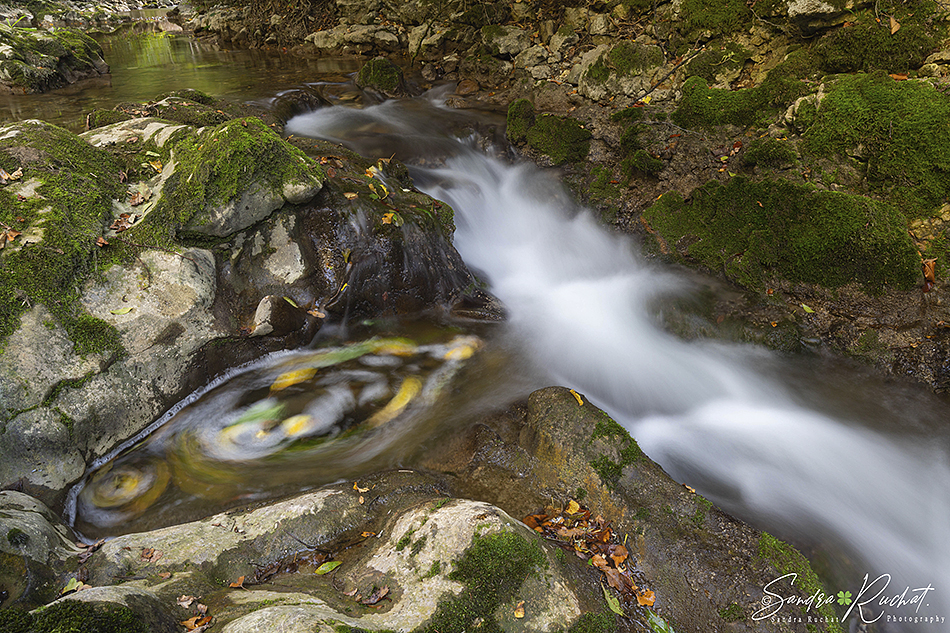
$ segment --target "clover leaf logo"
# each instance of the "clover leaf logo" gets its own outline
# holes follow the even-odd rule
[[[837,594],[837,601],[839,605],[845,606],[850,605],[852,601],[851,598],[852,595],[850,591],[839,591]]]

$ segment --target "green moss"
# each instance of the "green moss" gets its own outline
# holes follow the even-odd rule
[[[870,187],[894,203],[909,217],[927,217],[950,197],[950,98],[927,82],[915,81],[895,81],[883,73],[843,77],[831,84],[815,115],[814,123],[804,133],[804,149],[820,157],[846,156],[860,146],[866,161],[865,174]]]
[[[652,156],[645,149],[638,149],[630,156],[624,159],[621,163],[621,169],[628,178],[632,177],[637,172],[648,175],[654,176],[665,168],[665,163],[661,160]]]
[[[798,156],[787,142],[767,137],[753,140],[743,154],[742,160],[745,165],[777,168],[794,162]]]
[[[732,603],[727,607],[721,608],[718,612],[720,617],[725,621],[731,623],[740,621],[745,618],[745,613],[741,606],[736,603]]]
[[[13,126],[19,133],[0,140],[0,148],[31,147],[36,155],[22,161],[5,152],[0,153],[0,165],[9,172],[22,167],[24,182],[34,179],[41,183],[36,190],[38,196],[20,199],[4,191],[0,198],[0,222],[27,233],[32,229],[42,231],[42,241],[16,249],[6,248],[0,255],[0,340],[12,334],[19,325],[19,315],[35,303],[43,303],[66,330],[80,355],[107,350],[121,350],[117,331],[106,323],[83,312],[79,304],[82,283],[91,271],[96,241],[112,217],[112,199],[121,197],[126,189],[119,179],[120,164],[108,153],[93,147],[68,131],[45,123],[22,122]]]
[[[869,329],[862,333],[854,344],[846,350],[849,355],[862,359],[872,363],[876,362],[889,360],[892,356],[889,348],[881,341],[877,331]]]
[[[702,528],[704,525],[709,512],[713,505],[711,502],[703,497],[697,495],[697,507],[695,513],[690,519],[697,528]]]
[[[422,550],[425,545],[427,539],[426,535],[422,537],[413,543],[410,549],[410,555],[415,556]]]
[[[645,108],[641,107],[628,107],[630,108],[625,108],[611,114],[610,120],[614,122],[627,123],[631,123],[642,120],[644,117],[644,112]]]
[[[694,75],[685,82],[682,89],[682,98],[678,107],[672,116],[674,122],[685,127],[701,126],[708,127],[729,124],[744,126],[751,125],[761,120],[770,113],[766,101],[766,96],[761,89],[754,88],[735,91],[709,88],[705,79]]]
[[[357,76],[357,85],[364,88],[372,88],[388,94],[395,92],[399,86],[402,79],[402,74],[399,68],[389,60],[383,57],[377,57],[363,65]]]
[[[16,608],[7,608],[0,611],[0,629],[6,633],[31,633],[31,628],[33,620],[33,616],[27,611]]]
[[[578,487],[575,492],[575,500],[582,501],[587,495],[587,490],[582,487]]]
[[[825,74],[836,73],[870,72],[878,69],[891,73],[907,72],[919,68],[927,56],[938,48],[939,38],[945,29],[938,20],[932,19],[938,8],[936,2],[925,0],[910,5],[896,0],[884,1],[876,5],[876,10],[884,15],[893,16],[902,26],[892,35],[889,19],[876,20],[874,11],[868,10],[852,14],[847,27],[835,29],[819,41],[815,48],[821,69]]]
[[[147,628],[144,622],[128,608],[120,605],[82,602],[75,600],[63,600],[37,611],[32,617],[31,633],[147,633]]]
[[[668,243],[676,245],[679,253],[697,261],[748,288],[760,289],[765,280],[774,276],[833,287],[857,281],[873,292],[888,286],[910,288],[915,284],[919,271],[919,258],[905,228],[903,218],[891,205],[844,193],[822,191],[781,180],[754,182],[738,176],[725,185],[713,181],[694,192],[690,201],[686,203],[675,191],[663,196],[643,215]]]
[[[618,630],[616,615],[604,612],[599,613],[584,613],[571,627],[568,633],[612,633]]]
[[[127,113],[111,110],[99,109],[95,109],[88,114],[86,118],[86,128],[91,130],[97,128],[131,119],[133,117]]]
[[[515,532],[499,532],[475,539],[455,564],[455,568],[448,577],[464,584],[464,589],[460,595],[442,602],[434,616],[420,630],[424,633],[461,633],[475,629],[489,633],[501,632],[500,627],[493,615],[499,605],[511,601],[531,571],[544,563],[545,557],[539,544],[534,540],[529,541]]]
[[[715,37],[729,35],[741,29],[746,24],[751,22],[752,15],[745,0],[684,0],[680,6],[680,29],[687,41],[695,41],[702,32],[709,32]]]
[[[412,541],[412,534],[415,530],[411,530],[411,531],[404,535],[397,543],[395,547],[395,551],[401,551],[410,545]]]
[[[701,77],[711,83],[715,83],[718,77],[726,71],[734,72],[742,68],[745,62],[750,56],[750,52],[739,44],[730,41],[717,44],[708,44],[705,49],[690,60],[687,66],[688,75]]]
[[[507,119],[506,136],[511,142],[518,143],[526,140],[528,131],[535,124],[535,117],[533,103],[527,99],[518,99],[509,105],[507,113]]]
[[[589,149],[590,132],[584,128],[577,120],[569,117],[561,117],[548,114],[544,114],[537,118],[533,126],[528,130],[526,135],[528,143],[534,148],[549,156],[555,164],[580,161],[586,159]]]
[[[595,165],[591,170],[591,175],[594,177],[588,188],[590,195],[594,198],[604,200],[602,199],[614,198],[620,195],[620,188],[611,182],[613,180],[612,175],[608,169],[600,165]]]
[[[771,564],[782,574],[797,574],[795,585],[803,591],[805,595],[812,595],[818,592],[828,593],[823,586],[806,558],[794,548],[763,531],[758,544],[758,556]],[[843,633],[835,613],[831,605],[825,604],[819,610],[819,614],[824,617],[827,624],[827,630],[832,633]]]
[[[21,547],[27,545],[30,539],[29,535],[25,532],[17,528],[13,528],[8,531],[6,538],[8,542],[15,547]]]
[[[662,52],[657,46],[647,46],[628,41],[622,41],[604,54],[591,65],[586,72],[586,78],[599,84],[605,82],[612,73],[620,77],[627,76],[640,73],[650,68],[660,65],[664,62]]]
[[[591,467],[595,470],[608,487],[613,487],[620,480],[624,468],[634,463],[644,455],[636,442],[622,426],[603,413],[603,418],[597,422],[591,436],[591,440],[603,438],[613,443],[619,443],[619,462],[615,462],[604,454],[590,462]]]
[[[424,576],[424,578],[430,578],[438,575],[441,571],[441,561],[435,559],[429,569]]]

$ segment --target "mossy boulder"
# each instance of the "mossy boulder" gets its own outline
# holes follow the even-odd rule
[[[510,103],[508,111],[508,126],[506,134],[511,141],[516,143],[526,141],[528,146],[542,154],[547,155],[554,164],[582,161],[586,158],[589,151],[591,133],[576,119],[548,114],[535,116],[532,103],[524,98]]]
[[[665,61],[663,51],[659,46],[633,41],[622,41],[614,45],[604,45],[595,50],[594,60],[581,71],[578,83],[578,92],[593,100],[603,99],[609,95],[624,95],[638,98],[655,87],[653,83]]]
[[[860,196],[821,190],[781,180],[756,182],[740,176],[724,184],[714,181],[694,191],[688,201],[674,192],[665,195],[644,213],[644,217],[680,255],[703,265],[748,288],[761,289],[766,281],[774,277],[834,287],[856,282],[877,293],[887,287],[905,289],[915,285],[919,273],[920,259],[907,233],[903,217],[893,206]]]
[[[406,92],[402,71],[392,62],[388,59],[383,57],[377,57],[363,65],[357,75],[356,84],[362,88],[369,88],[389,97],[405,96]]]
[[[85,78],[96,77],[108,73],[109,69],[103,58],[103,51],[97,42],[82,32],[65,29],[49,32],[31,28],[13,27],[2,24],[0,28],[0,92],[38,93],[61,87]]]
[[[873,192],[883,196],[898,207],[909,218],[931,217],[950,196],[950,97],[927,81],[897,81],[883,72],[842,77],[825,85],[824,94],[810,118],[803,122],[803,149],[812,155],[840,160],[856,159],[860,164],[868,184]],[[799,111],[795,122],[803,120]]]

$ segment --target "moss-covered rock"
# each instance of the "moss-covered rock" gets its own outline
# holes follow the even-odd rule
[[[528,130],[535,124],[535,118],[534,107],[531,101],[527,99],[518,99],[509,105],[507,113],[507,120],[506,135],[509,140],[515,143],[526,141]]]
[[[827,84],[825,94],[803,134],[805,151],[821,157],[854,157],[861,163],[868,183],[874,192],[884,196],[910,218],[930,217],[950,196],[950,97],[927,81],[897,81],[882,72],[842,77]]]
[[[30,28],[12,27],[2,24],[0,28],[0,92],[39,93],[87,78],[108,73],[109,69],[103,58],[103,51],[97,42],[83,33],[66,29],[48,32]]]
[[[525,135],[528,144],[533,148],[550,157],[554,164],[581,161],[587,157],[591,133],[580,124],[575,118],[544,114],[536,118],[534,125],[530,126]]]
[[[876,292],[888,287],[908,288],[916,282],[919,272],[919,257],[907,234],[902,216],[890,205],[859,196],[825,191],[781,180],[756,182],[737,176],[724,185],[714,181],[695,191],[688,202],[676,193],[668,193],[644,213],[644,217],[683,256],[698,262],[748,288],[759,289],[766,280],[774,276],[833,287],[856,281]]]
[[[359,87],[375,90],[391,97],[404,95],[406,92],[402,72],[395,64],[385,57],[377,57],[363,65],[357,76],[356,82]]]

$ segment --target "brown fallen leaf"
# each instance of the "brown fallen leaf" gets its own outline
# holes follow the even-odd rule
[[[386,596],[389,592],[389,586],[385,586],[381,588],[374,588],[373,592],[370,596],[363,599],[361,603],[365,605],[375,605]]]
[[[901,24],[892,16],[890,18],[890,30],[892,36],[901,28]]]
[[[231,588],[244,588],[243,584],[245,579],[245,576],[240,576],[237,581],[229,584],[230,589]]]
[[[526,601],[521,600],[523,601],[519,601],[515,608],[514,613],[514,617],[520,619],[525,617],[525,610],[524,606]]]
[[[637,594],[637,601],[640,606],[653,606],[655,602],[655,595],[652,590],[648,590]]]
[[[619,567],[627,558],[629,553],[622,543],[614,547],[610,557],[614,562],[615,565]]]
[[[195,616],[187,620],[179,622],[180,624],[190,631],[204,630],[211,621],[211,616]]]
[[[923,273],[925,280],[935,284],[935,264],[937,260],[935,259],[927,259],[922,261],[922,267]]]
[[[353,200],[351,199],[356,199],[358,196],[358,194],[353,192],[344,192],[344,196],[348,199]]]
[[[99,236],[96,241],[96,245],[100,247],[108,246],[109,242],[103,237]]]
[[[908,75],[906,74],[890,74],[889,76],[893,79],[899,81],[904,81],[908,79]]]
[[[190,607],[192,603],[196,600],[195,596],[180,595],[176,601],[179,606],[186,609]]]
[[[172,576],[172,572],[162,572],[158,574],[159,577],[163,579],[168,579]]]

